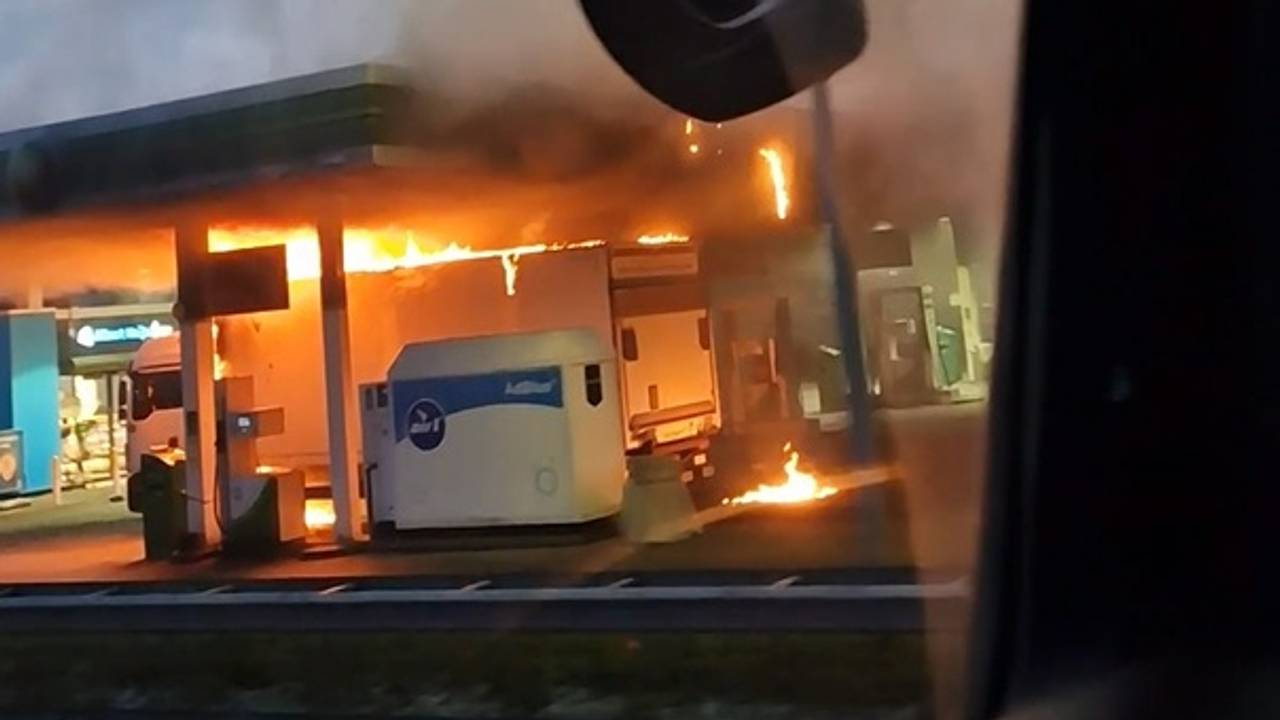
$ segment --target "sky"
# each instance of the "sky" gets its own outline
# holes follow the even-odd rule
[[[372,60],[431,64],[432,80],[464,82],[479,88],[535,79],[555,79],[568,85],[605,79],[619,85],[623,79],[597,47],[573,0],[179,0],[0,0],[0,131],[106,112]]]
[[[436,81],[468,86],[477,91],[533,80],[607,92],[626,92],[632,89],[594,39],[573,0],[0,0],[0,131],[126,108],[370,60],[414,63]],[[847,106],[889,92],[897,81],[926,79],[958,84],[961,88],[994,85],[1003,94],[1010,79],[1002,70],[1012,59],[1017,0],[868,0],[872,33],[865,57],[835,78],[837,102]]]

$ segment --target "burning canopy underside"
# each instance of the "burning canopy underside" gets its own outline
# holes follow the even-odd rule
[[[92,289],[167,294],[175,286],[173,226],[192,219],[211,227],[211,250],[288,242],[325,217],[340,217],[359,247],[362,236],[392,238],[390,254],[414,266],[425,256],[446,257],[453,247],[494,258],[518,273],[519,248],[559,247],[592,241],[660,243],[665,237],[693,237],[714,243],[809,235],[812,193],[807,191],[807,122],[804,114],[784,109],[723,125],[682,118],[654,104],[598,107],[545,88],[522,88],[484,103],[450,104],[408,83],[404,74],[383,66],[359,66],[146,108],[0,135],[0,240],[7,262],[23,271],[0,278],[0,302],[19,302],[33,285],[50,297]]]
[[[364,65],[123,112],[0,135],[0,165],[5,190],[0,195],[0,218],[6,237],[102,235],[114,230],[170,226],[183,215],[219,224],[292,226],[313,223],[320,214],[340,213],[346,222],[367,227],[392,224],[425,227],[444,241],[479,247],[506,247],[544,240],[566,242],[593,237],[628,237],[669,232],[704,235],[777,221],[776,208],[769,201],[778,171],[794,174],[804,118],[776,116],[766,124],[698,128],[705,151],[697,157],[686,152],[685,119],[658,107],[602,108],[545,89],[525,88],[483,105],[452,106],[411,85],[404,74],[386,66]],[[788,148],[781,167],[767,166],[756,153],[763,146]]]

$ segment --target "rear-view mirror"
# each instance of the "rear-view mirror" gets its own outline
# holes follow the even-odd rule
[[[706,121],[724,121],[765,108],[822,81],[859,56],[866,44],[867,34],[863,0],[660,0],[656,2],[620,2],[616,0],[579,0],[592,29],[616,62],[645,90],[682,113]]]

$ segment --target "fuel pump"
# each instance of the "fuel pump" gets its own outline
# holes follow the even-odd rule
[[[227,377],[216,382],[215,401],[217,412],[217,469],[216,476],[218,521],[222,532],[224,553],[231,555],[259,555],[269,553],[287,544],[302,541],[305,537],[305,482],[301,470],[259,465],[256,439],[282,433],[284,429],[284,413],[281,407],[254,408],[253,377]]]

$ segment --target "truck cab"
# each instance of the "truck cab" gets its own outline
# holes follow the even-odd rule
[[[139,471],[143,455],[181,446],[182,436],[183,402],[179,336],[174,335],[146,340],[138,349],[120,386],[120,412],[127,429],[126,452],[127,474],[132,475]]]

